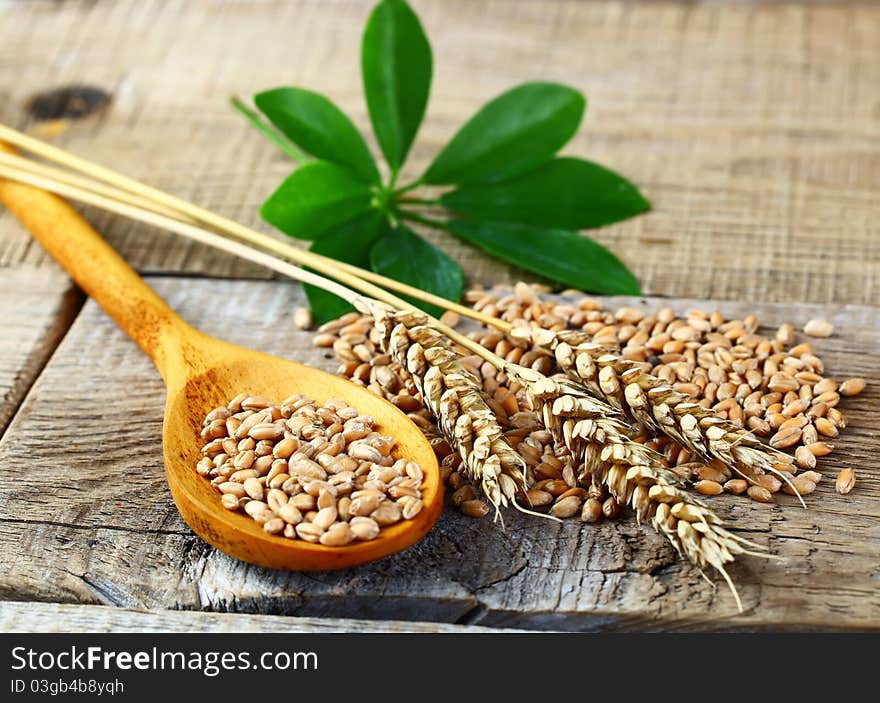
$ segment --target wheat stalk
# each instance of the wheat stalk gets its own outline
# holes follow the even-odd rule
[[[648,429],[668,435],[703,457],[716,457],[752,482],[752,473],[772,472],[794,488],[786,473],[778,471],[776,466],[790,467],[791,459],[787,454],[773,450],[749,433],[726,421],[721,420],[662,381],[632,363],[603,352],[601,346],[590,350],[583,335],[573,331],[553,332],[541,329],[514,330],[510,323],[493,318],[359,269],[302,251],[175,197],[0,125],[0,138],[103,183],[98,183],[6,154],[0,154],[0,167],[6,177],[30,178],[32,183],[81,200],[203,241],[210,235],[192,224],[201,222],[233,236],[328,273],[335,271],[334,278],[371,296],[403,309],[413,310],[408,303],[365,281],[370,280],[470,316],[507,333],[528,336],[538,346],[548,347],[556,353],[557,361],[569,375],[580,381],[598,398],[606,401]],[[430,320],[429,324],[473,352],[478,353],[466,339],[438,321]],[[230,243],[212,244],[230,250]]]

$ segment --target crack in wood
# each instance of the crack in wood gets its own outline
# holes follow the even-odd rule
[[[55,521],[0,517],[0,523],[19,524],[50,526],[77,530],[96,531],[103,530],[124,532],[138,535],[142,534],[149,535],[173,535],[185,537],[195,537],[191,531],[183,531],[167,530],[147,528],[135,528],[117,525],[99,524],[74,524]]]
[[[4,360],[3,367],[12,369],[11,377],[8,381],[0,371],[0,389],[7,385],[0,403],[0,443],[14,422],[16,416],[49,360],[68,332],[85,301],[85,297],[64,276],[52,271],[34,273],[27,271],[5,271],[0,296],[14,292],[14,304],[6,306],[7,298],[0,297],[0,340],[8,337],[15,340],[15,358]]]

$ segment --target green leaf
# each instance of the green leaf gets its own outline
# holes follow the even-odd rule
[[[363,84],[370,117],[377,140],[392,170],[395,174],[405,159],[425,112],[429,93],[432,73],[432,58],[430,46],[417,16],[404,0],[382,0],[373,10],[368,20],[363,37],[361,59]]]
[[[430,165],[422,178],[428,184],[473,183],[495,181],[525,172],[546,161],[573,136],[580,122],[586,105],[585,97],[576,90],[555,83],[527,83],[511,89],[487,103],[464,125]]]
[[[457,213],[473,218],[549,227],[576,229],[598,227],[626,219],[649,209],[650,205],[634,185],[621,176],[595,163],[575,158],[556,158],[525,174],[494,184],[464,186],[443,195],[441,199],[442,204]]]
[[[286,178],[277,189],[262,205],[260,213],[264,220],[289,236],[308,240],[315,239],[323,232],[369,209],[372,196],[370,188],[346,169],[325,161],[316,161],[299,168]]]
[[[628,269],[612,252],[584,235],[569,230],[494,222],[471,222],[463,220],[445,222],[445,228],[452,234],[494,256],[525,269],[539,274],[555,282],[582,290],[605,294],[640,295],[639,285]]]
[[[373,271],[402,282],[409,284],[447,299],[457,301],[461,296],[463,285],[463,273],[461,267],[445,253],[417,235],[405,226],[401,224],[387,232],[382,238],[375,242],[370,251],[370,263]],[[439,316],[443,310],[423,302],[407,298],[416,306],[434,316]]]
[[[377,211],[372,211],[361,215],[337,227],[327,231],[309,247],[309,251],[366,269],[369,268],[370,251],[371,245],[388,231],[389,225],[383,214]],[[319,324],[335,319],[355,308],[335,295],[314,286],[304,284],[305,291],[315,322]]]
[[[329,100],[320,94],[305,89],[293,87],[283,87],[259,93],[254,98],[255,104],[280,131],[304,150],[317,158],[345,166],[367,183],[379,183],[380,177],[376,165],[363,138],[349,118]]]

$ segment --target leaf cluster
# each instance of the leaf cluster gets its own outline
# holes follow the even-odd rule
[[[634,185],[617,173],[591,161],[557,154],[577,131],[587,105],[584,96],[575,89],[552,82],[529,82],[513,88],[489,101],[463,125],[417,179],[400,185],[397,180],[424,116],[428,102],[433,68],[432,50],[418,17],[404,0],[380,0],[366,23],[361,49],[362,81],[371,124],[386,165],[381,169],[354,123],[329,99],[303,87],[280,87],[256,94],[253,101],[263,118],[239,102],[235,105],[259,129],[299,164],[262,205],[261,217],[288,236],[311,241],[310,251],[363,267],[454,301],[462,295],[463,273],[457,262],[411,229],[413,222],[445,231],[495,257],[534,272],[557,284],[606,294],[638,294],[637,280],[612,252],[578,231],[619,222],[649,209],[649,204]],[[307,294],[316,320],[325,321],[344,313],[349,307],[333,295],[307,285]],[[430,187],[431,197],[419,196],[419,187]],[[437,313],[433,307],[418,303],[429,312]]]

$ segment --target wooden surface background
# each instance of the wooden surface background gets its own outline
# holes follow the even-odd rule
[[[637,3],[546,0],[412,0],[431,38],[436,60],[432,99],[407,170],[416,174],[462,122],[487,99],[518,82],[546,78],[583,88],[590,102],[583,128],[567,149],[617,168],[638,183],[655,205],[652,214],[593,233],[626,261],[651,295],[739,301],[769,319],[802,322],[818,310],[840,321],[840,336],[825,343],[832,375],[864,374],[871,384],[867,395],[848,403],[852,423],[827,469],[849,461],[861,475],[857,492],[840,499],[824,484],[807,511],[730,501],[722,510],[787,559],[782,564],[747,561],[736,571],[749,612],[738,617],[725,590],[713,591],[657,537],[627,521],[586,530],[510,518],[506,530],[448,512],[426,541],[405,553],[362,570],[306,576],[253,569],[210,550],[181,524],[163,484],[158,447],[163,395],[159,379],[145,358],[77,291],[8,215],[0,213],[0,549],[0,599],[23,601],[347,618],[399,619],[534,628],[592,629],[880,627],[877,434],[870,409],[878,410],[880,299],[880,5],[872,3]],[[44,136],[50,127],[29,117],[26,105],[35,93],[76,83],[97,86],[113,95],[109,108],[70,124],[54,139],[63,146],[257,227],[257,207],[291,165],[226,106],[227,97],[286,83],[316,88],[332,96],[366,130],[356,47],[371,3],[365,0],[226,2],[202,0],[0,1],[0,121]],[[249,265],[100,212],[83,212],[185,317],[228,339],[332,368],[289,323],[300,290]],[[462,263],[471,282],[500,282],[527,277],[441,235],[431,235]],[[113,611],[94,608],[62,619],[123,622]]]

